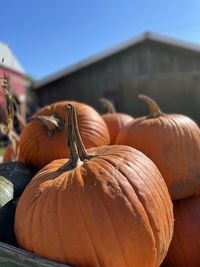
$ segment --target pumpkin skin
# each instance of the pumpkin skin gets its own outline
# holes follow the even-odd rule
[[[121,129],[131,121],[134,120],[132,119],[134,118],[129,115],[121,113],[110,113],[102,115],[102,117],[107,125],[110,136],[110,143],[111,145],[115,144],[116,140],[117,137]]]
[[[196,123],[186,116],[174,114],[161,114],[155,117],[142,117],[137,119],[130,123],[121,130],[117,138],[116,144],[121,144],[133,147],[141,151],[154,161],[161,173],[168,187],[172,199],[181,199],[193,195],[200,187],[200,131]]]
[[[27,125],[23,130],[20,136],[20,143],[19,160],[36,168],[40,169],[44,166],[50,162],[55,159],[61,158],[65,158],[67,154],[67,149],[65,143],[65,132],[62,130],[51,132],[48,137],[48,132],[44,125],[40,121],[34,120],[36,121],[30,121]],[[73,104],[76,108],[77,112],[77,118],[81,136],[84,144],[86,148],[96,147],[104,145],[109,144],[110,140],[109,132],[105,123],[99,114],[91,107],[85,104],[77,102],[68,102]],[[51,105],[45,107],[40,111],[35,114],[35,116],[41,115],[50,116],[54,115],[62,121],[64,121],[65,117],[65,111],[63,107],[67,102],[65,100],[64,102],[58,102]]]
[[[130,267],[134,266],[141,267],[159,267],[166,254],[173,234],[173,220],[172,203],[165,183],[160,173],[154,163],[142,153],[128,146],[104,146],[88,150],[89,156],[85,151],[81,154],[78,148],[79,158],[75,161],[71,159],[72,148],[71,150],[69,164],[65,165],[67,159],[58,159],[45,166],[32,180],[24,191],[18,203],[15,218],[15,232],[17,241],[20,247],[56,261],[79,267]],[[82,158],[85,152],[88,158]],[[76,144],[79,148],[78,141]]]
[[[200,195],[196,195],[189,198],[181,200],[174,201],[174,212],[175,222],[174,235],[171,243],[169,249],[168,253],[161,267],[200,267],[200,255],[199,251],[200,243],[200,233],[199,229],[200,221]]]
[[[18,199],[12,199],[0,208],[0,241],[14,246],[17,246],[17,244],[14,232],[14,224],[15,212]]]
[[[14,194],[14,190],[13,185],[9,180],[2,176],[0,176],[0,208],[4,205],[10,200],[13,198]]]
[[[116,138],[122,128],[131,121],[133,120],[133,117],[127,114],[121,113],[116,112],[116,110],[113,103],[107,99],[103,98],[101,98],[100,101],[101,105],[107,110],[107,113],[102,115],[102,117],[107,125],[110,136],[110,143],[111,145],[115,144]]]

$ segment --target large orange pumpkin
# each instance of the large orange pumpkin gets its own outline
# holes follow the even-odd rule
[[[116,112],[116,111],[113,104],[109,101],[106,99],[102,98],[100,100],[102,104],[107,110],[107,111],[109,113],[102,115],[102,117],[107,125],[110,135],[110,145],[115,144],[116,138],[122,128],[126,125],[131,121],[133,120],[133,117],[127,114],[121,113]]]
[[[175,222],[174,235],[166,258],[163,263],[162,267],[200,267],[200,255],[199,251],[200,245],[200,195],[196,195],[182,200],[174,201],[174,212]]]
[[[168,191],[162,176],[153,162],[142,153],[128,146],[104,146],[86,151],[79,135],[73,106],[67,105],[70,113],[68,125],[68,131],[69,160],[66,164],[66,159],[55,160],[46,166],[37,174],[26,188],[18,204],[15,219],[15,233],[19,246],[30,251],[51,259],[78,267],[159,267],[166,254],[172,237],[173,227],[173,220],[172,205]]]
[[[55,159],[62,158],[66,157],[67,151],[65,144],[65,134],[63,130],[64,126],[65,113],[63,107],[66,102],[58,102],[51,105],[47,106],[40,111],[35,114],[36,119],[29,122],[22,132],[20,136],[20,143],[19,160],[26,163],[39,169]],[[91,107],[85,104],[77,102],[70,102],[76,107],[77,113],[78,124],[80,129],[80,133],[86,148],[96,147],[104,145],[109,144],[110,141],[109,134],[107,127],[105,123],[99,114]],[[41,116],[50,116],[50,119],[55,120],[55,124],[51,125],[51,121],[44,124],[40,119],[45,119]]]
[[[117,138],[116,144],[122,144],[131,146],[141,151],[154,161],[161,173],[168,187],[172,199],[181,199],[193,195],[200,186],[200,131],[196,123],[186,116],[174,114],[163,114],[155,102],[146,96],[142,96],[140,97],[148,103],[150,112],[149,116],[145,117],[139,118],[130,123],[121,130]]]

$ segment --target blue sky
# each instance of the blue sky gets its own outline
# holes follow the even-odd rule
[[[166,1],[154,0],[142,0],[138,1],[132,0],[0,0],[0,40],[8,43],[29,75],[36,79],[39,79],[86,58],[136,36],[146,31],[150,31],[200,44],[200,0],[170,0]]]

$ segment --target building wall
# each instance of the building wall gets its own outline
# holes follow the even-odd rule
[[[107,97],[114,101],[118,110],[124,112],[130,113],[134,116],[138,116],[145,113],[145,105],[139,102],[138,98],[138,94],[143,93],[153,97],[160,105],[164,112],[177,112],[189,115],[200,123],[198,116],[198,108],[200,105],[199,89],[200,85],[200,53],[195,52],[177,47],[159,43],[151,40],[147,40],[122,51],[87,67],[81,69],[69,75],[36,90],[40,106],[64,99],[74,100],[86,102],[101,111],[99,100],[102,96]]]

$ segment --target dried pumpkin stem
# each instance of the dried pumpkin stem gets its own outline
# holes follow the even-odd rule
[[[101,105],[107,110],[107,113],[116,113],[116,110],[112,102],[104,98],[101,98],[100,101]]]
[[[87,153],[87,152],[83,143],[79,132],[78,127],[76,112],[74,106],[70,104],[66,104],[65,107],[68,111],[68,116],[65,121],[65,125],[67,140],[67,144],[69,156],[69,159],[67,163],[62,166],[59,170],[60,171],[65,171],[73,169],[77,166],[80,161],[85,161],[92,157]]]
[[[63,130],[63,128],[62,121],[58,118],[56,118],[56,117],[52,115],[53,116],[38,115],[36,115],[32,117],[28,120],[31,121],[37,120],[42,122],[44,126],[47,130],[47,132],[48,136],[49,136],[53,135],[56,131]]]
[[[82,141],[78,127],[76,112],[74,107],[72,105],[72,117],[73,127],[75,138],[76,143],[80,159],[82,160],[80,161],[85,161],[89,159],[90,158],[92,157],[87,153],[87,152],[85,147]]]
[[[65,125],[67,140],[67,145],[69,157],[69,161],[60,168],[59,167],[59,171],[65,171],[70,170],[75,168],[80,160],[77,147],[75,140],[75,136],[73,127],[72,112],[72,106],[70,105],[66,105],[65,107],[69,112],[68,116],[65,121]]]
[[[161,116],[163,116],[163,114],[159,107],[154,100],[153,101],[150,97],[143,95],[139,95],[139,99],[142,100],[147,103],[149,110],[149,116],[147,117],[151,118],[155,118]]]

